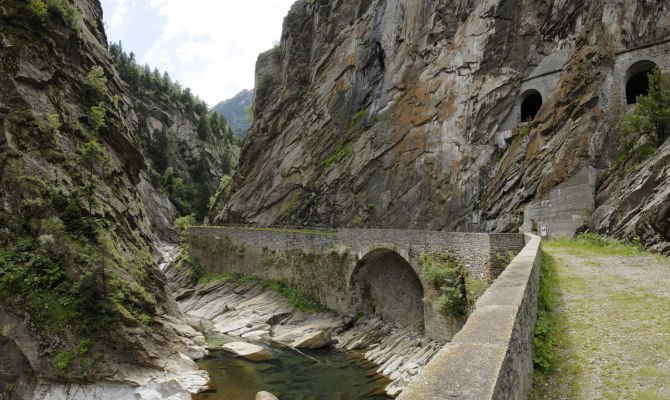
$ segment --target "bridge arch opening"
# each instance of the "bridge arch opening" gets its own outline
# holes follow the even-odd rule
[[[628,70],[625,77],[626,99],[626,104],[636,104],[638,95],[648,95],[649,84],[648,73],[652,71],[656,66],[654,62],[646,60],[635,62]]]
[[[357,264],[351,277],[350,285],[353,310],[360,313],[379,316],[384,320],[400,326],[414,326],[424,322],[423,287],[419,277],[407,260],[391,249],[375,249],[366,254]]]
[[[529,89],[522,94],[520,98],[521,105],[520,110],[520,121],[525,122],[529,120],[533,120],[539,111],[543,103],[542,95],[537,90],[533,89]]]

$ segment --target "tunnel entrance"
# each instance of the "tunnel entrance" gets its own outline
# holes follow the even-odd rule
[[[520,121],[523,122],[534,119],[541,107],[543,102],[541,94],[536,90],[532,89],[525,92],[521,97],[521,110]]]
[[[632,65],[629,69],[626,75],[626,100],[627,104],[636,104],[638,95],[648,95],[649,84],[648,73],[652,71],[656,66],[656,64],[650,61],[641,61]]]
[[[417,275],[408,262],[396,252],[386,249],[376,249],[364,256],[358,263],[351,278],[352,310],[358,313],[377,315],[387,322],[392,322],[400,326],[413,326],[424,322],[423,287]]]

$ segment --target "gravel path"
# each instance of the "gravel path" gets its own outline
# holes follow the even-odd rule
[[[557,345],[559,352],[556,369],[536,376],[533,398],[538,399],[670,399],[670,260],[649,255],[625,256],[600,254],[596,251],[578,250],[550,242],[543,245],[546,253],[555,262],[558,286],[553,289],[557,299],[556,318],[559,333]]]

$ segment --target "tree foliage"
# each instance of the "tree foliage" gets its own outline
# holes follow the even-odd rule
[[[434,306],[437,311],[443,314],[456,313],[461,314],[465,312],[466,304],[465,286],[463,274],[463,267],[459,265],[455,257],[450,253],[433,256],[429,254],[422,254],[421,259],[421,273],[422,277],[433,284],[435,288],[440,290],[441,294]]]
[[[617,128],[621,136],[622,149],[623,153],[620,161],[625,160],[632,151],[639,160],[649,157],[670,135],[670,79],[662,77],[660,69],[656,68],[648,74],[649,81],[648,94],[637,96],[637,105],[631,114],[620,116]]]

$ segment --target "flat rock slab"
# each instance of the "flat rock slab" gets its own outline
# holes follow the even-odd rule
[[[258,392],[255,397],[255,400],[278,400],[278,398],[270,393],[269,392],[261,391],[262,392]]]
[[[266,349],[260,346],[248,343],[242,342],[232,342],[223,345],[221,348],[237,355],[253,361],[262,361],[275,359],[276,357],[273,353]]]

